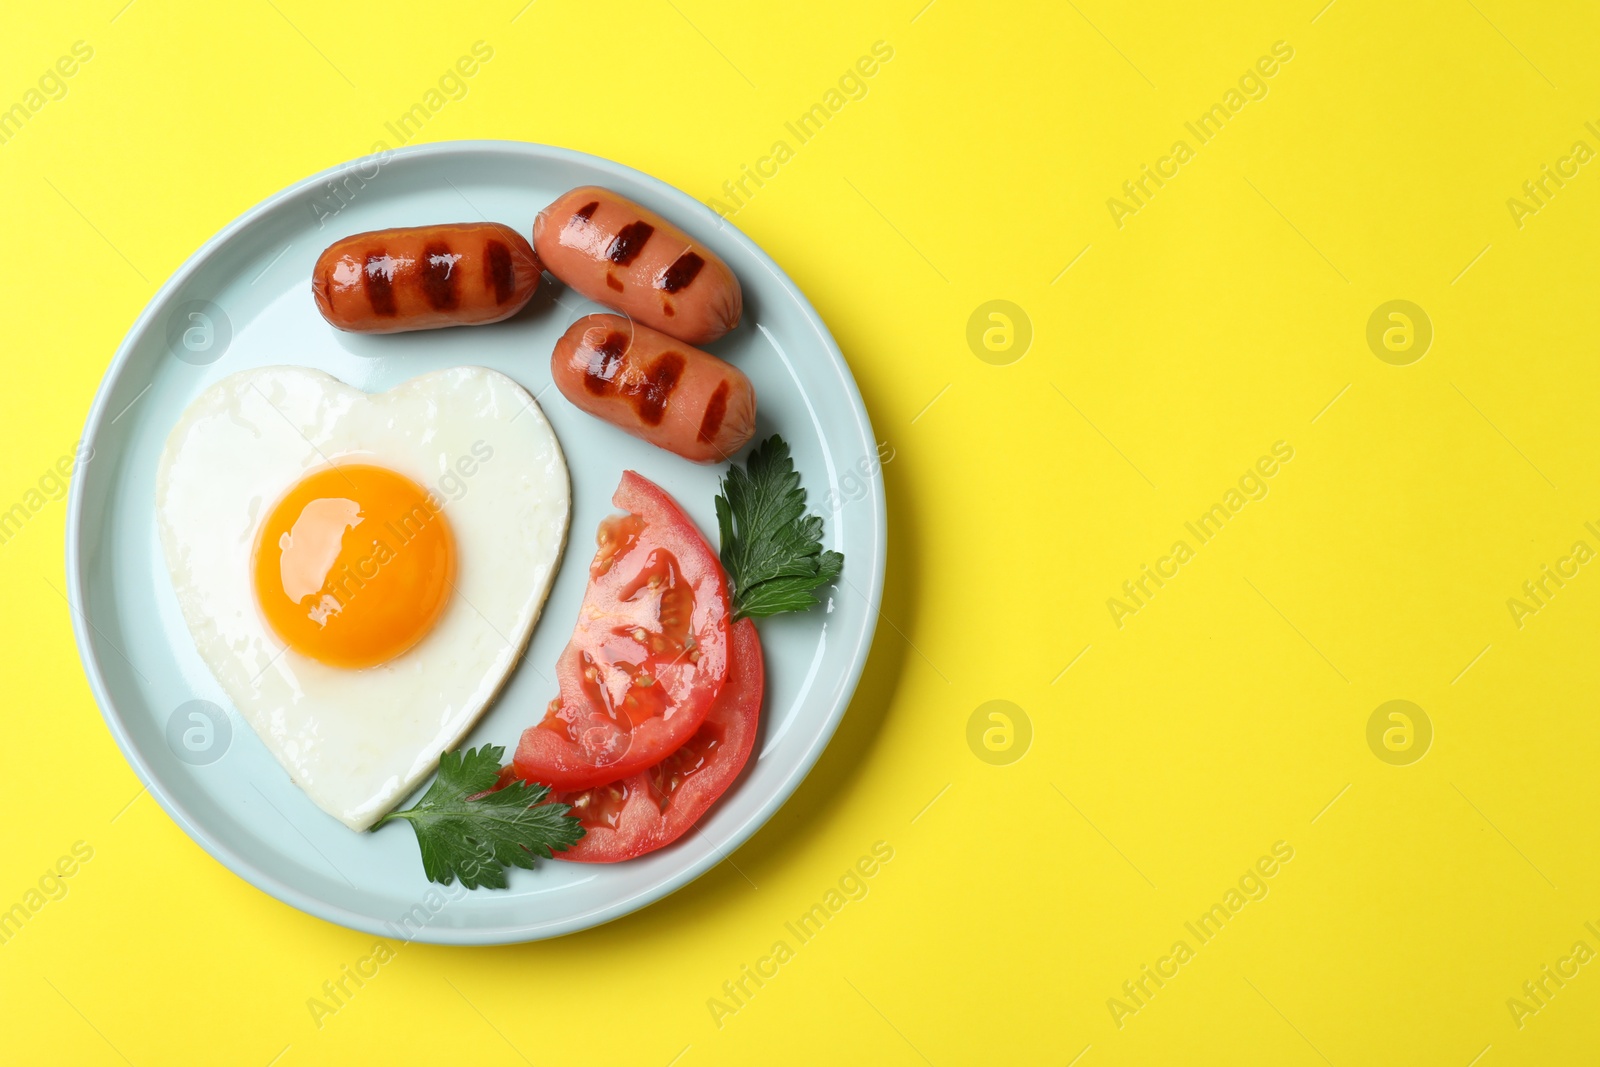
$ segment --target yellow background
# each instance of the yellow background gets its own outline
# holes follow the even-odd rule
[[[516,138],[573,147],[632,164],[707,200],[752,164],[878,40],[895,54],[736,216],[811,297],[852,363],[884,450],[891,533],[884,615],[862,685],[835,742],[790,804],[727,864],[643,913],[558,941],[483,951],[405,945],[343,1009],[315,1025],[305,1002],[371,950],[373,939],[302,915],[243,883],[193,845],[141,789],[101,721],[78,666],[61,593],[64,504],[52,501],[0,550],[6,617],[0,908],[17,901],[79,840],[94,856],[0,953],[0,1057],[15,1063],[869,1063],[1559,1064],[1584,1062],[1600,1038],[1600,964],[1587,964],[1519,1027],[1506,1003],[1600,926],[1595,680],[1600,566],[1590,562],[1519,629],[1506,602],[1600,523],[1595,421],[1600,164],[1590,163],[1519,228],[1506,202],[1600,123],[1593,6],[1486,1],[1187,4],[660,0],[357,4],[101,0],[8,6],[0,39],[0,106],[19,99],[79,39],[95,54],[0,152],[7,332],[0,507],[16,502],[76,440],[94,390],[124,332],[164,279],[209,235],[265,196],[314,171],[363,154],[478,39],[495,49],[464,97],[433,114],[419,139]],[[739,1011],[716,1022],[707,1006],[879,840],[895,858]],[[1436,332],[1426,357],[1406,367],[1381,362],[1365,342],[1368,316],[1393,298],[1420,304]],[[1388,699],[1415,701],[1435,729],[1424,759],[1394,767],[1367,747],[1367,718]],[[991,366],[967,346],[968,316],[993,298],[1024,308],[1035,337],[1021,360]],[[1021,707],[1034,736],[1021,760],[993,766],[968,745],[968,718],[990,699]],[[1295,454],[1209,545],[1184,530],[1280,440]],[[1184,131],[1280,40],[1294,55],[1208,145]],[[1208,945],[1185,930],[1280,840],[1295,853]],[[1119,229],[1105,202],[1182,137],[1197,154]],[[1196,557],[1119,629],[1105,603],[1183,537]],[[1183,938],[1196,955],[1120,1028],[1106,1003]]]

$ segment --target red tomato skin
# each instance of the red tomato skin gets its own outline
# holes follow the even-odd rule
[[[721,746],[713,762],[684,780],[673,793],[664,813],[651,786],[651,768],[635,774],[619,785],[627,787],[628,797],[615,826],[589,826],[584,837],[572,848],[554,855],[558,859],[584,863],[609,863],[635,858],[668,845],[688,831],[740,775],[754,747],[764,693],[764,666],[758,633],[751,619],[743,619],[732,627],[729,679],[701,727],[722,729]],[[570,805],[582,794],[562,793],[551,798]]]
[[[557,714],[554,709],[523,733],[513,762],[517,776],[547,785],[557,791],[579,791],[621,780],[658,763],[694,735],[727,679],[730,608],[726,580],[720,561],[694,523],[664,490],[631,470],[625,471],[613,498],[613,505],[645,520],[647,540],[672,552],[685,583],[695,591],[691,630],[697,635],[694,665],[680,662],[671,668],[681,675],[692,675],[690,699],[675,702],[667,713],[631,726],[623,750],[600,763],[562,730],[549,728]],[[573,638],[557,662],[561,715],[591,723],[596,733],[616,738],[615,720],[584,693],[582,639],[593,632],[586,613],[592,601],[606,599],[600,590],[604,580],[592,576]]]

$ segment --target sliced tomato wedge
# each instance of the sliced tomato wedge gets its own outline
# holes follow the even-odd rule
[[[628,514],[603,519],[597,535],[598,550],[590,567],[590,579],[572,639],[556,664],[560,695],[551,702],[542,721],[524,731],[513,764],[517,776],[562,791],[578,791],[624,779],[665,759],[694,735],[724,687],[728,673],[729,599],[721,563],[692,521],[666,492],[634,472],[626,471],[612,501]]]
[[[694,825],[737,778],[753,750],[764,689],[764,669],[757,631],[752,620],[744,619],[732,627],[731,660],[727,684],[692,738],[658,764],[622,780],[582,791],[552,793],[552,799],[570,805],[587,832],[573,848],[556,854],[557,859],[604,864],[633,858],[670,844]]]

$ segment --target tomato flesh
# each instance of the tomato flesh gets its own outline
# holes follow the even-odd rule
[[[570,805],[587,832],[573,848],[556,854],[558,859],[596,863],[614,862],[633,858],[670,844],[693,826],[737,778],[753,750],[764,691],[764,672],[759,639],[753,622],[746,618],[732,627],[729,677],[717,700],[692,737],[663,760],[624,779],[585,790],[553,793],[552,800]]]
[[[618,781],[665,759],[693,736],[727,681],[729,610],[725,578],[715,553],[670,495],[632,471],[625,472],[612,502],[627,513],[601,522],[589,583],[573,635],[557,664],[560,695],[550,703],[542,720],[524,732],[513,763],[518,776],[566,791],[579,791]]]

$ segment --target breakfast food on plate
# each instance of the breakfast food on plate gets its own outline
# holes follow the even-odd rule
[[[602,520],[575,631],[555,665],[559,693],[522,735],[511,764],[498,744],[454,752],[521,658],[563,552],[571,504],[563,451],[533,397],[511,379],[485,368],[453,367],[371,396],[314,370],[271,366],[225,377],[193,401],[169,436],[157,473],[157,526],[177,597],[199,653],[232,703],[310,800],[356,831],[399,820],[412,825],[429,881],[504,889],[509,869],[554,856],[594,864],[630,859],[669,845],[697,823],[739,776],[754,750],[767,677],[755,618],[808,609],[841,573],[843,555],[822,549],[822,518],[810,514],[787,444],[774,435],[727,472],[715,501],[720,555],[664,489],[627,470],[611,500],[623,513]],[[379,334],[503,320],[527,305],[545,267],[580,294],[623,313],[585,315],[568,328],[552,352],[551,378],[574,406],[698,464],[728,460],[753,437],[757,399],[747,375],[699,346],[736,327],[743,309],[740,284],[724,262],[657,214],[593,185],[567,192],[537,216],[531,244],[501,223],[459,224],[370,231],[336,241],[317,260],[312,287],[318,311],[337,329]],[[392,809],[436,767],[437,778],[412,808]]]
[[[188,407],[167,441],[157,472],[156,509],[160,537],[178,601],[199,653],[232,703],[294,780],[318,806],[356,830],[368,827],[418,784],[479,718],[520,657],[545,599],[563,547],[570,510],[568,474],[561,448],[534,399],[510,378],[484,368],[458,367],[417,377],[381,394],[369,395],[320,372],[292,366],[241,371],[211,386]]]
[[[569,191],[538,214],[533,230],[534,246],[545,268],[578,293],[689,344],[703,344],[718,339],[739,323],[743,297],[736,277],[720,258],[658,215],[604,188],[588,186]]]
[[[538,286],[542,267],[528,240],[510,226],[484,222],[401,228],[359,233],[334,242],[320,255],[313,272],[313,292],[318,309],[329,323],[343,331],[386,333],[498,322],[524,308]]]
[[[642,439],[697,463],[725,462],[748,442],[754,431],[756,400],[750,380],[730,363],[618,315],[592,314],[575,321],[558,341],[552,354],[551,371],[555,384],[572,404]]]
[[[732,626],[728,679],[697,731],[681,747],[655,765],[622,780],[575,793],[554,793],[551,798],[568,806],[586,832],[580,839],[557,858],[595,864],[629,859],[671,843],[687,831],[729,787],[742,770],[754,746],[764,689],[764,670],[759,639],[753,622],[747,618]]]
[[[524,731],[514,762],[519,778],[572,792],[619,780],[661,761],[688,740],[702,723],[728,677],[729,592],[717,556],[678,504],[655,484],[627,470],[612,499],[626,514],[601,521],[588,585],[573,636],[556,664],[560,695],[551,701],[541,722]]]

